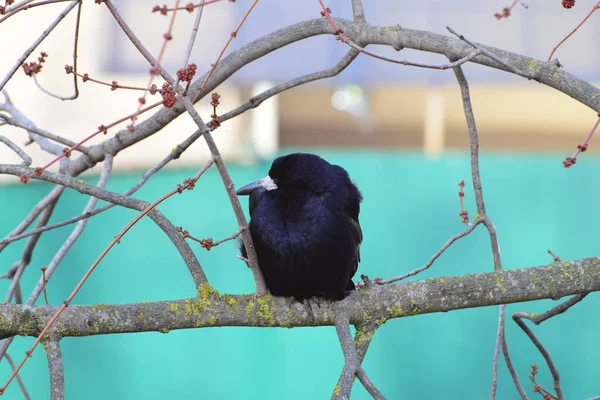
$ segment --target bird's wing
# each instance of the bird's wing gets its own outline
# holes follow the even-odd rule
[[[361,260],[360,253],[360,245],[363,240],[363,233],[359,221],[360,203],[362,200],[362,195],[354,183],[352,183],[348,177],[346,187],[348,191],[348,195],[344,207],[344,211],[348,218],[349,226],[356,243],[356,253],[352,268],[350,272],[347,290],[351,290],[355,288],[352,279],[358,269],[358,265]]]

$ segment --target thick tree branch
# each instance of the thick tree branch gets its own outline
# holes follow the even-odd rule
[[[334,325],[338,314],[348,315],[349,322],[359,327],[361,341],[366,341],[364,335],[367,324],[416,315],[552,298],[557,299],[570,295],[595,291],[600,291],[600,256],[568,262],[559,266],[555,263],[543,266],[451,277],[442,277],[383,286],[369,285],[341,301],[316,307],[312,316],[300,303],[290,304],[289,299],[263,295],[233,295],[221,294],[206,283],[201,286],[197,297],[171,301],[113,305],[101,304],[82,306],[68,306],[47,334],[61,336],[86,336],[102,334],[152,331],[165,332],[169,330],[219,326],[266,326],[285,327]],[[37,336],[59,307],[52,306],[35,307],[27,305],[0,304],[0,337],[8,337],[16,335]],[[360,357],[364,350],[357,346],[357,350]]]
[[[376,44],[388,45],[397,48],[405,47],[444,55],[448,58],[456,60],[468,56],[474,50],[470,45],[457,39],[425,31],[402,29],[397,31],[341,19],[335,19],[336,23],[342,27],[346,35],[359,45]],[[203,91],[201,97],[210,92],[242,67],[271,52],[297,41],[314,36],[331,33],[331,27],[325,19],[314,19],[292,25],[266,35],[243,46],[239,49],[221,60]],[[600,109],[600,89],[566,72],[555,64],[533,59],[525,56],[488,46],[478,44],[479,47],[496,55],[509,64],[519,69],[529,68],[535,71],[535,79],[570,96],[594,110]],[[103,160],[105,154],[114,154],[156,133],[182,113],[186,108],[179,101],[174,107],[160,110],[147,120],[137,125],[135,132],[121,131],[111,138],[98,145],[90,146],[90,155],[73,160],[67,171],[70,175],[77,175]],[[507,67],[482,54],[472,59],[472,62],[515,73]],[[206,76],[201,76],[190,88],[188,93],[195,94]]]

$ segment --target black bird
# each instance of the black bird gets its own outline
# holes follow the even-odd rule
[[[237,195],[249,195],[250,229],[260,265],[268,288],[274,296],[291,296],[300,302],[316,296],[331,300],[342,300],[347,292],[355,289],[352,278],[356,272],[360,258],[359,246],[362,241],[362,233],[358,219],[362,195],[350,178],[346,170],[313,154],[295,153],[275,159],[266,177],[243,186],[237,191]],[[239,249],[246,258],[246,250],[242,242]]]

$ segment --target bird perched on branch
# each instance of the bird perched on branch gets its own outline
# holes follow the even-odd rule
[[[300,301],[316,296],[331,300],[342,300],[349,291],[356,289],[352,279],[356,272],[360,258],[359,246],[362,241],[362,233],[358,219],[362,195],[350,178],[346,170],[313,154],[295,153],[275,159],[266,177],[246,185],[237,190],[237,195],[249,195],[250,229],[260,266],[268,288],[274,296],[290,296]],[[243,256],[248,256],[242,242],[240,250]]]

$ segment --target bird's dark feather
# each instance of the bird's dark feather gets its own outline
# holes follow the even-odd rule
[[[268,288],[274,296],[292,296],[300,301],[316,296],[337,300],[343,299],[345,291],[355,289],[352,279],[357,270],[360,259],[360,244],[363,238],[358,218],[362,196],[343,168],[331,164],[316,155],[297,153],[275,159],[268,175],[277,183],[277,190],[256,189],[250,193],[250,229],[259,261]],[[241,245],[242,256],[246,256],[245,247]]]

